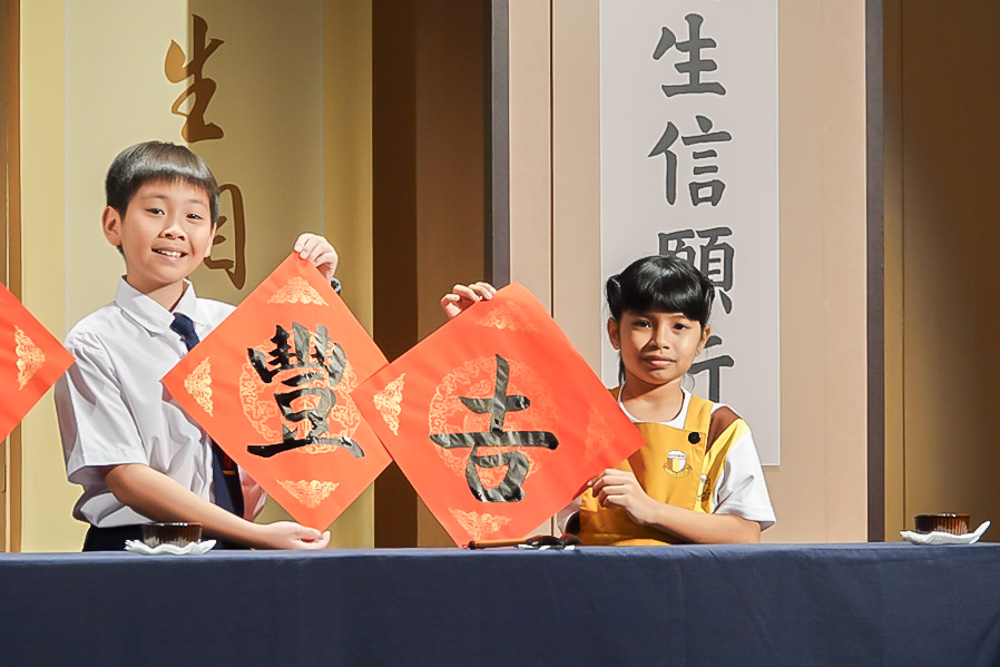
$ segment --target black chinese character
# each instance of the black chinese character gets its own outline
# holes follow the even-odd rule
[[[675,124],[669,120],[663,133],[647,157],[655,157],[663,154],[666,160],[665,179],[665,200],[672,205],[676,202],[677,177],[677,155],[670,149],[679,137],[685,146],[696,146],[700,144],[732,141],[732,135],[725,131],[712,132],[713,122],[707,116],[696,115],[695,119],[702,133],[681,137]],[[691,202],[695,206],[708,202],[714,207],[720,203],[726,184],[717,177],[707,180],[693,180],[688,185]],[[693,175],[718,174],[719,166],[712,164],[696,164],[693,168]],[[692,157],[695,161],[718,157],[717,151],[711,148],[700,150],[692,150]]]
[[[524,493],[521,487],[529,471],[530,463],[525,455],[516,451],[511,451],[488,455],[478,455],[478,447],[544,447],[551,450],[557,449],[558,441],[553,433],[545,431],[503,431],[503,425],[507,413],[527,409],[531,401],[524,395],[507,395],[509,376],[509,362],[497,354],[497,370],[494,395],[490,398],[459,397],[462,403],[471,411],[477,414],[489,414],[491,418],[489,432],[438,434],[430,435],[431,441],[444,449],[471,448],[466,468],[466,477],[470,489],[477,500],[492,502],[509,502],[523,500]],[[497,468],[507,466],[505,477],[496,488],[485,488],[479,475],[478,468]]]
[[[691,375],[696,375],[704,371],[708,371],[709,375],[709,399],[714,402],[719,402],[720,398],[721,382],[721,369],[725,367],[727,368],[735,366],[734,359],[728,355],[722,355],[692,364],[690,371]],[[706,343],[705,350],[722,344],[722,340],[719,336],[711,335]]]
[[[328,417],[337,400],[333,390],[341,381],[347,361],[340,344],[332,344],[325,325],[318,325],[315,335],[298,323],[293,321],[294,350],[289,346],[289,332],[279,325],[272,340],[276,347],[270,353],[270,360],[260,351],[248,347],[249,359],[254,369],[265,383],[272,383],[279,374],[289,372],[281,384],[297,389],[281,393],[275,392],[274,398],[280,408],[283,419],[293,427],[282,424],[283,442],[274,444],[248,446],[248,451],[258,456],[267,457],[307,445],[326,444],[342,447],[358,458],[365,457],[362,448],[349,437],[336,438],[322,437],[329,429]],[[309,396],[318,397],[314,407],[303,407],[297,410],[293,405],[294,401]],[[304,424],[308,431],[304,437],[296,438],[298,424]]]
[[[708,93],[720,95],[726,95],[726,89],[718,82],[701,82],[701,73],[716,71],[717,65],[713,59],[702,59],[702,49],[714,49],[717,45],[714,39],[701,37],[700,31],[704,18],[697,14],[689,14],[685,17],[689,31],[689,38],[685,41],[677,41],[676,35],[667,27],[662,27],[661,35],[653,53],[653,58],[658,61],[669,49],[674,48],[683,53],[688,53],[688,60],[674,65],[679,73],[687,75],[688,83],[683,85],[662,85],[661,89],[668,98],[680,94],[701,94]]]
[[[730,227],[717,227],[697,231],[690,229],[658,234],[659,240],[659,254],[677,256],[697,267],[716,287],[724,310],[728,314],[732,312],[733,304],[728,292],[732,289],[734,282],[734,268],[735,250],[732,245],[719,238],[733,235]],[[685,242],[696,237],[706,240],[696,247]]]

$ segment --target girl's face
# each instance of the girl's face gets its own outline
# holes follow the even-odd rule
[[[626,310],[618,323],[612,317],[608,322],[608,334],[614,348],[620,351],[626,374],[626,381],[658,386],[680,381],[704,346],[710,333],[710,327],[703,327],[700,322],[689,319],[681,313],[650,312],[642,313]]]

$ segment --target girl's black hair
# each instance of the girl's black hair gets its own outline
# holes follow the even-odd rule
[[[688,319],[699,322],[704,328],[708,323],[715,292],[713,284],[696,268],[688,262],[675,256],[652,255],[635,261],[619,274],[610,277],[606,284],[606,294],[611,317],[618,322],[626,310],[639,313],[652,312],[682,313]]]
[[[715,293],[714,287],[707,277],[690,263],[675,256],[652,255],[635,261],[619,274],[611,276],[606,283],[606,294],[611,317],[619,323],[624,312],[647,313],[654,312],[681,313],[690,320],[700,322],[703,331],[708,324]],[[619,356],[619,382],[623,384],[625,379],[624,365]]]

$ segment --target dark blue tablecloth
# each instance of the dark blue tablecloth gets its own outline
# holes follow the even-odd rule
[[[930,548],[900,544],[870,545],[704,546],[649,548],[586,548],[568,552],[425,550],[212,553],[202,556],[144,556],[133,554],[0,555],[0,664],[5,665],[338,665],[421,664],[444,665],[578,664],[599,665],[1000,665],[1000,545]]]

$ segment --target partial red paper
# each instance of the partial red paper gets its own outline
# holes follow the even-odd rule
[[[390,457],[353,402],[350,394],[361,381],[386,364],[385,357],[337,294],[312,265],[292,254],[222,323],[178,363],[162,380],[175,399],[227,453],[301,524],[324,530],[367,488],[390,462]]]
[[[4,286],[0,284],[0,385],[3,393],[0,402],[0,440],[6,438],[46,391],[74,362],[72,355],[56,340]]]
[[[458,545],[474,540],[523,538],[581,493],[586,482],[604,469],[615,466],[637,450],[644,441],[594,373],[538,301],[522,286],[515,283],[499,291],[492,300],[475,304],[358,387],[353,398],[423,501]]]

